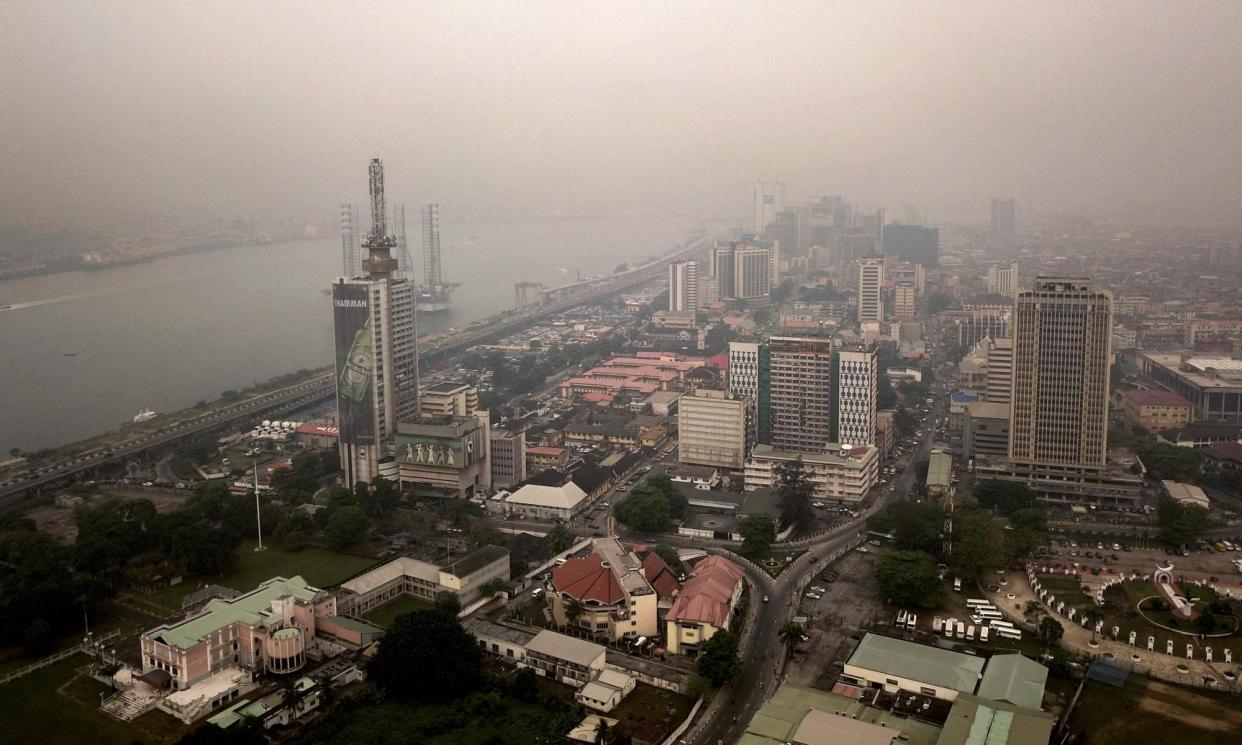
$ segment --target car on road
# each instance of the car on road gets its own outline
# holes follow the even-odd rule
[[[769,601],[770,600],[768,595],[764,595],[762,599],[764,603],[768,603]]]

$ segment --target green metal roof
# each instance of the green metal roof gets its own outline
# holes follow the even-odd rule
[[[974,691],[984,667],[984,659],[974,656],[868,633],[863,638],[846,664],[961,692],[970,693]]]
[[[949,454],[936,452],[931,454],[929,458],[929,465],[926,483],[930,486],[941,486],[948,487],[950,480],[952,459]]]
[[[252,626],[280,618],[271,612],[271,602],[284,597],[291,596],[308,603],[321,591],[306,583],[300,575],[287,579],[279,577],[268,580],[250,592],[230,600],[218,599],[210,601],[202,613],[178,623],[161,628],[150,634],[152,638],[163,643],[185,649],[193,648],[203,638],[220,629],[239,621]]]
[[[1054,721],[1050,714],[999,702],[985,700],[979,697],[963,694],[956,699],[936,745],[1047,745]]]
[[[977,692],[979,697],[996,701],[1006,702],[1029,709],[1040,709],[1048,674],[1046,667],[1017,653],[992,656],[989,660]]]
[[[383,629],[370,623],[349,617],[339,616],[329,616],[324,619],[329,621],[345,629],[359,633],[364,644],[368,643],[382,637],[384,633]]]
[[[804,719],[813,710],[829,713],[840,711],[852,718],[875,725],[882,724],[889,729],[894,737],[902,736],[902,742],[908,745],[935,745],[941,728],[880,709],[866,706],[853,699],[826,691],[784,684],[754,716],[748,724],[745,733],[738,741],[738,745],[784,745],[790,742]]]

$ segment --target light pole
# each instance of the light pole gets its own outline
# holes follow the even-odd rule
[[[258,552],[266,550],[262,543],[261,514],[257,476],[258,461],[257,454],[254,458],[253,481],[253,487],[255,496],[256,514],[256,523],[258,543],[254,550]]]

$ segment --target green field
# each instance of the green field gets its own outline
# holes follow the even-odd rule
[[[1090,743],[1123,743],[1134,742],[1177,743],[1181,745],[1235,745],[1242,734],[1242,716],[1233,697],[1207,693],[1155,682],[1132,676],[1124,688],[1117,688],[1088,680],[1077,706],[1070,717],[1068,730],[1075,733],[1086,732]]]
[[[364,616],[365,620],[382,628],[387,629],[398,616],[414,611],[431,609],[433,606],[427,602],[406,596],[400,596],[387,604]]]
[[[243,592],[249,591],[263,581],[276,576],[290,577],[299,574],[310,584],[323,588],[338,584],[375,564],[376,559],[315,548],[308,548],[295,552],[288,552],[276,547],[269,547],[261,552],[254,551],[255,541],[246,540],[238,550],[238,559],[231,569],[218,577],[188,577],[179,585],[154,594],[139,596],[149,601],[173,610],[180,610],[182,597],[204,585],[218,584]]]
[[[180,723],[162,712],[151,712],[128,724],[117,721],[98,710],[99,693],[109,690],[94,680],[81,676],[75,678],[75,669],[88,662],[86,657],[77,655],[0,687],[4,702],[0,709],[0,729],[6,742],[21,743],[36,742],[42,745],[76,745],[80,743],[91,743],[95,745],[129,745],[133,743],[158,743],[175,741],[184,730]]]

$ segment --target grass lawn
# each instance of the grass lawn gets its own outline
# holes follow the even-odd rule
[[[1086,732],[1093,743],[1162,742],[1202,745],[1237,743],[1242,731],[1242,712],[1238,711],[1232,699],[1165,684],[1151,682],[1132,676],[1124,688],[1117,688],[1092,681],[1086,683],[1081,698],[1070,719],[1069,732]]]
[[[606,715],[618,719],[627,732],[648,742],[660,742],[686,718],[694,702],[688,697],[665,689],[639,684],[622,702],[619,706]]]
[[[106,602],[99,605],[92,614],[90,630],[98,636],[118,629],[123,635],[140,630],[141,624],[114,604]],[[27,654],[20,644],[9,646],[0,646],[0,675],[9,673],[42,659],[46,654],[31,656]],[[57,638],[49,654],[68,648],[83,641],[83,632],[79,619],[79,625],[71,631],[67,631]]]
[[[41,745],[75,745],[79,743],[91,743],[99,745],[129,745],[133,743],[156,743],[169,741],[160,736],[148,733],[139,728],[116,721],[98,710],[98,692],[107,689],[89,679],[76,679],[66,690],[66,694],[94,699],[90,706],[58,693],[58,689],[74,677],[76,668],[84,664],[88,658],[77,655],[3,686],[0,690],[5,705],[0,706],[0,728],[4,741],[18,743],[35,742]]]
[[[1067,606],[1082,607],[1095,606],[1094,598],[1082,593],[1082,584],[1072,577],[1049,575],[1039,577],[1040,585],[1056,598],[1057,603],[1064,601]]]
[[[397,617],[403,614],[419,610],[427,610],[433,608],[431,604],[418,599],[406,596],[401,596],[363,617],[367,620],[380,627],[387,629]]]
[[[299,574],[311,585],[324,588],[340,583],[376,563],[376,559],[317,548],[308,548],[295,552],[288,552],[276,547],[269,547],[261,552],[254,551],[255,541],[246,540],[238,550],[238,559],[231,569],[218,577],[187,577],[180,585],[154,594],[141,596],[146,600],[174,610],[180,610],[182,597],[203,585],[218,584],[243,592],[251,590],[261,582],[276,576],[290,577]]]

